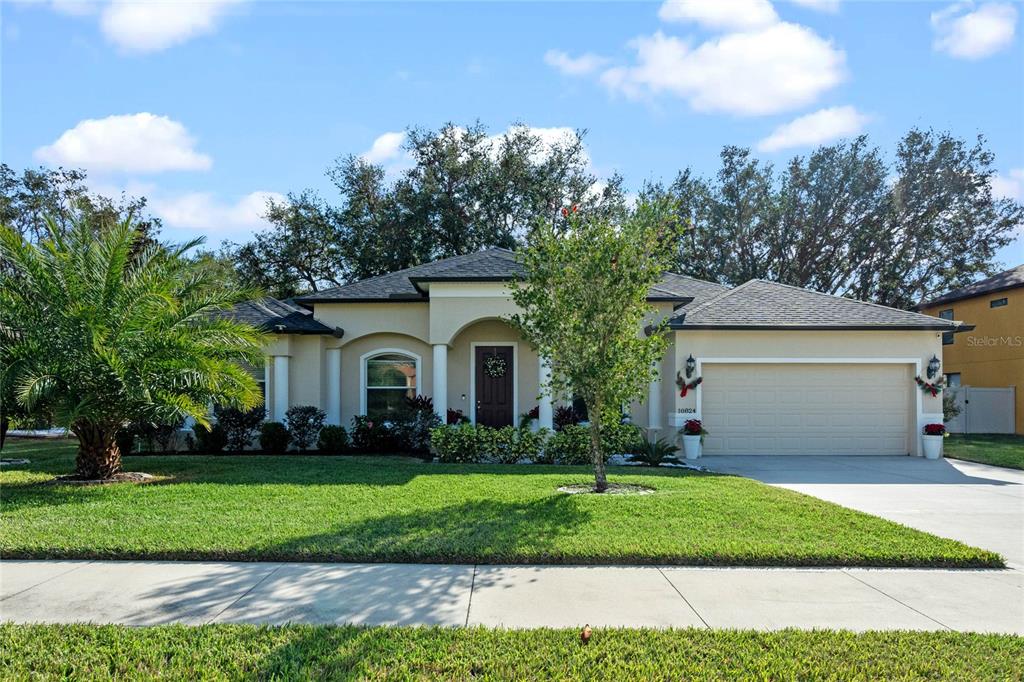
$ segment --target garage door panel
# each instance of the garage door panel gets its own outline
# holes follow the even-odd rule
[[[709,432],[703,450],[708,454],[907,454],[912,412],[912,383],[909,369],[906,365],[868,364],[708,364],[704,366],[702,392],[702,417]]]

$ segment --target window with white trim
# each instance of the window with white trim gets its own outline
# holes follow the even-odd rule
[[[365,375],[366,379],[365,394],[366,413],[367,417],[382,419],[399,414],[407,409],[405,399],[415,397],[417,388],[417,358],[397,353],[384,353],[366,359]]]

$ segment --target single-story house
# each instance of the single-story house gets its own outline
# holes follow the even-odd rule
[[[967,329],[962,323],[754,279],[734,288],[668,272],[647,298],[658,314],[669,318],[670,345],[644,401],[628,408],[633,423],[671,437],[686,419],[701,418],[709,432],[704,447],[705,454],[919,454],[922,425],[942,421],[941,399],[921,390],[914,381],[942,358],[942,334]],[[387,417],[408,396],[429,395],[439,416],[456,409],[475,423],[499,426],[519,423],[519,415],[538,407],[540,426],[551,427],[554,408],[572,397],[542,395],[549,367],[504,319],[515,311],[509,287],[522,270],[512,251],[496,248],[442,260],[306,295],[287,302],[266,299],[241,306],[238,315],[272,332],[263,379],[270,419],[281,420],[289,405],[308,404],[324,408],[329,423],[347,425],[355,414]],[[700,377],[703,383],[684,391],[677,381],[688,385]]]

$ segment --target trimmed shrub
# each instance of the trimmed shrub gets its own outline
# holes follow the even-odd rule
[[[379,419],[375,420],[363,415],[357,415],[352,418],[352,426],[349,432],[353,449],[362,453],[375,453],[382,454],[396,451],[395,440],[390,427],[387,423]]]
[[[283,423],[277,422],[266,422],[261,425],[259,438],[260,448],[265,452],[272,454],[280,454],[286,452],[290,438],[290,435],[287,428]]]
[[[241,451],[250,447],[260,431],[260,427],[265,417],[265,412],[262,407],[245,410],[230,407],[225,408],[216,408],[215,412],[218,422],[224,429],[227,441],[227,449],[234,451]]]
[[[393,441],[397,449],[409,452],[417,456],[426,458],[430,457],[431,431],[435,428],[441,426],[440,418],[433,412],[432,406],[428,409],[418,409],[413,411],[408,415],[395,420],[391,425],[390,430]]]
[[[195,424],[192,429],[194,434],[197,451],[205,453],[215,453],[223,451],[227,443],[226,435],[222,426],[218,423],[214,423],[208,428],[200,424]]]
[[[555,463],[573,465],[589,464],[591,460],[590,453],[590,436],[588,428],[577,424],[564,425],[561,430],[555,432],[547,442],[545,446],[545,458]]]
[[[347,431],[344,427],[337,425],[326,425],[321,429],[318,440],[318,448],[321,452],[333,454],[339,454],[345,452],[349,446],[349,439]]]
[[[476,463],[481,461],[484,454],[481,450],[481,437],[476,426],[469,424],[438,426],[431,431],[431,444],[440,461],[446,463]]]
[[[292,445],[301,452],[307,450],[312,444],[316,442],[323,427],[326,416],[324,411],[314,406],[304,405],[298,405],[289,408],[286,412],[285,421]]]
[[[549,432],[545,428],[534,432],[527,428],[515,428],[510,425],[499,429],[493,429],[485,427],[477,427],[480,441],[480,449],[484,456],[498,463],[507,464],[516,464],[524,461],[535,462],[539,457]]]
[[[642,430],[634,424],[628,423],[616,423],[605,426],[602,430],[602,443],[606,458],[611,455],[618,454],[628,455],[638,451],[644,447],[645,440]]]

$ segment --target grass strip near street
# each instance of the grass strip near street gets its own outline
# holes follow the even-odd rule
[[[222,625],[133,628],[118,626],[0,624],[0,676],[4,679],[159,679],[402,680],[443,679],[505,680],[582,679],[593,680],[678,679],[725,680],[746,679],[855,680],[1010,680],[1024,677],[1024,641],[1020,637],[946,632],[867,632],[785,630],[776,632],[708,630],[595,629],[588,645],[581,644],[578,629],[505,630],[478,628],[365,628],[350,626],[300,626],[270,627]]]

